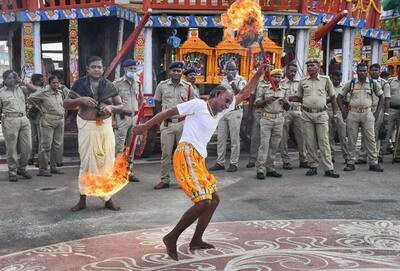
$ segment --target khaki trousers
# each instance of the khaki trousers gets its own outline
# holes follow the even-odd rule
[[[38,117],[37,119],[33,120],[28,120],[30,121],[31,129],[31,137],[32,147],[31,154],[30,158],[33,159],[35,155],[35,154],[39,154],[40,150],[40,118]]]
[[[133,129],[135,125],[134,125],[136,121],[136,117],[132,115],[133,116],[126,116],[122,119],[118,113],[115,118],[116,120],[117,129],[115,131],[115,143],[116,141],[115,149],[115,153],[117,154],[121,153],[124,149],[125,146],[129,146],[131,142]]]
[[[395,131],[396,123],[399,123],[400,121],[400,110],[393,109],[391,108],[388,113],[389,113],[388,123],[389,123],[388,127],[388,131],[386,139],[381,141],[380,151],[380,155],[383,156],[385,153],[390,144],[389,139],[392,138],[393,135]],[[398,145],[398,150],[397,155],[399,155],[400,151],[400,144],[396,144]]]
[[[42,116],[40,120],[40,131],[41,137],[39,157],[39,166],[40,170],[47,170],[49,161],[50,161],[50,168],[54,170],[57,166],[57,156],[61,149],[63,145],[64,135],[64,118],[58,119],[52,119]]]
[[[257,172],[263,173],[275,171],[274,163],[276,157],[276,153],[279,147],[283,130],[284,120],[284,116],[279,118],[272,119],[260,118],[260,146],[258,151],[257,162]]]
[[[6,148],[7,156],[7,160],[9,172],[10,175],[16,175],[17,169],[22,170],[26,170],[27,162],[31,153],[32,144],[31,141],[31,129],[29,121],[27,117],[23,116],[24,117],[3,117],[1,125],[2,125],[2,131],[4,136]],[[19,159],[18,160],[17,145],[20,149]]]
[[[368,110],[368,111],[361,113],[350,111],[346,120],[347,128],[348,141],[349,145],[350,159],[349,164],[355,164],[356,156],[356,144],[358,136],[359,128],[360,128],[365,141],[365,146],[370,165],[378,164],[378,155],[376,147],[375,138],[375,119],[373,115],[372,111]]]
[[[380,156],[379,152],[381,144],[381,140],[378,139],[379,131],[383,123],[383,119],[384,115],[382,110],[379,114],[377,119],[375,119],[374,128],[375,136],[376,148],[378,152],[378,156]],[[361,146],[359,152],[359,158],[363,160],[367,160],[367,152],[365,146],[366,142],[365,141],[365,137],[362,133],[361,138]]]
[[[227,142],[228,136],[230,136],[231,148],[231,153],[230,164],[237,166],[239,162],[240,152],[240,130],[241,122],[243,114],[243,109],[237,109],[239,110],[234,110],[226,114],[219,122],[217,130],[218,134],[217,147],[217,152],[218,156],[216,162],[221,165],[225,165],[225,161]]]
[[[160,134],[161,148],[162,153],[161,156],[161,180],[166,183],[170,183],[170,178],[171,162],[172,158],[173,150],[175,143],[178,143],[181,137],[183,131],[183,127],[184,121],[179,122],[177,123],[173,123],[169,122],[167,127],[165,124],[165,120],[160,128],[161,136]]]
[[[283,163],[290,163],[290,159],[288,149],[288,141],[290,133],[290,130],[292,127],[294,136],[296,141],[299,154],[299,162],[306,162],[305,142],[303,134],[303,124],[301,116],[301,111],[296,111],[290,110],[292,111],[285,112],[285,117],[283,129],[282,138],[280,145],[281,156]]]
[[[260,144],[260,122],[261,114],[260,110],[253,110],[252,114],[253,114],[252,122],[251,135],[251,139],[249,157],[249,163],[256,163],[257,159],[258,151]]]
[[[319,164],[318,149],[320,152],[321,162],[325,170],[332,170],[334,169],[331,157],[331,153],[329,141],[329,117],[327,112],[325,111],[317,113],[311,113],[302,111],[302,115],[303,125],[307,154],[307,159],[309,163],[310,167],[316,168]]]
[[[334,141],[336,131],[338,134],[339,140],[342,152],[343,159],[345,160],[349,160],[350,156],[348,148],[348,144],[346,128],[346,124],[340,112],[337,112],[337,117],[335,118],[333,117],[333,113],[332,111],[328,111],[329,119],[329,137],[331,152],[331,156],[333,160],[335,157],[335,141]]]

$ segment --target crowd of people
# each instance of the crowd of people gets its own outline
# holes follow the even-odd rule
[[[215,178],[209,171],[225,170],[229,172],[239,171],[240,143],[240,128],[242,120],[251,123],[251,136],[250,153],[247,168],[255,168],[255,178],[282,177],[275,165],[279,151],[282,159],[284,170],[292,170],[293,166],[288,151],[288,140],[292,131],[299,155],[299,168],[307,169],[305,176],[316,176],[321,162],[326,177],[339,178],[339,173],[335,169],[335,139],[337,135],[345,164],[343,171],[355,171],[357,164],[369,164],[369,171],[384,172],[382,162],[389,149],[394,149],[393,163],[400,162],[399,130],[400,112],[399,105],[390,101],[400,98],[400,67],[397,67],[399,76],[383,79],[380,64],[372,64],[369,68],[365,62],[357,65],[357,76],[343,85],[341,70],[332,71],[329,76],[319,74],[320,60],[311,58],[306,61],[307,76],[299,80],[295,80],[298,67],[292,62],[283,69],[271,69],[266,65],[261,65],[248,83],[239,73],[235,62],[228,62],[221,84],[213,89],[207,99],[201,99],[196,83],[196,70],[185,66],[184,62],[173,62],[169,67],[169,79],[158,83],[155,93],[155,116],[143,124],[135,125],[139,107],[144,98],[138,74],[138,62],[132,59],[125,60],[122,64],[124,75],[112,82],[103,77],[104,69],[101,57],[91,56],[86,63],[86,75],[77,80],[69,89],[63,85],[57,75],[51,75],[46,83],[42,74],[32,74],[30,82],[22,81],[15,71],[9,70],[3,73],[3,85],[0,89],[0,103],[1,121],[7,153],[9,181],[16,182],[19,176],[28,179],[33,177],[26,169],[28,163],[33,163],[35,153],[38,152],[38,176],[49,177],[53,174],[63,174],[59,167],[62,162],[65,110],[77,110],[78,139],[80,160],[79,183],[80,201],[70,210],[78,211],[86,208],[86,193],[80,178],[87,172],[98,174],[113,167],[116,155],[124,151],[125,146],[129,145],[133,135],[142,133],[156,125],[160,125],[161,155],[161,176],[154,189],[164,189],[170,186],[170,174],[172,161],[176,180],[184,192],[195,203],[182,217],[176,226],[163,240],[171,257],[177,261],[176,242],[180,234],[198,218],[198,224],[190,245],[191,249],[201,249],[214,247],[202,240],[203,233],[219,203]],[[215,164],[206,169],[207,145],[217,129],[217,158]],[[112,201],[111,195],[101,197],[109,210],[120,210]],[[228,138],[230,138],[230,158],[227,168],[225,163]],[[132,182],[139,182],[131,167],[128,179]],[[360,151],[355,148],[360,129],[362,144]],[[244,117],[244,102],[249,106]]]

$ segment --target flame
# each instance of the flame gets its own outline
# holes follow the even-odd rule
[[[128,175],[130,174],[129,167],[127,151],[118,154],[115,160],[113,168],[111,170],[103,172],[99,175],[94,174],[90,172],[82,173],[81,180],[82,184],[85,189],[85,194],[90,196],[103,197],[108,197],[116,193],[124,187],[128,182]]]
[[[247,47],[257,40],[259,33],[263,30],[263,26],[264,18],[262,14],[260,5],[254,0],[237,0],[231,5],[226,13],[222,14],[222,22],[226,29],[224,33],[225,38],[229,37],[227,34],[233,31],[237,31],[237,38],[242,47]]]

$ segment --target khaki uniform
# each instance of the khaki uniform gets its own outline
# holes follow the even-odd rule
[[[383,106],[378,114],[378,116],[375,120],[374,128],[375,134],[376,147],[379,155],[379,153],[381,142],[378,137],[379,131],[383,123],[384,111],[383,112],[384,107]],[[381,87],[383,91],[384,98],[389,98],[391,97],[390,92],[390,87],[386,80],[383,79],[383,78],[379,78],[375,81],[377,81]],[[365,147],[365,136],[361,135],[361,146],[359,156],[360,159],[365,160],[367,159],[367,153]],[[372,98],[373,102],[372,103],[372,112],[374,113],[376,110],[378,105],[379,99],[376,95],[373,95]]]
[[[63,106],[63,102],[66,97],[68,97],[68,92],[67,88],[59,89],[55,93],[48,85],[45,90],[31,94],[29,99],[39,105],[42,112],[40,120],[40,131],[41,137],[39,157],[39,169],[47,172],[49,160],[51,169],[56,169],[57,163],[57,154],[62,151],[61,149],[63,145],[64,137],[64,115],[65,111]]]
[[[194,84],[191,84],[193,94],[193,98],[200,98],[200,91],[198,87]]]
[[[346,124],[340,111],[336,113],[338,117],[334,118],[331,103],[328,104],[329,126],[329,138],[330,144],[332,161],[335,157],[335,142],[334,140],[336,131],[338,134],[339,140],[341,147],[343,158],[347,162],[350,158],[350,156],[348,148],[348,144],[346,128]],[[337,95],[341,94],[343,86],[339,84],[338,88],[334,86],[335,94],[335,100]]]
[[[249,163],[256,163],[257,159],[258,151],[260,144],[260,122],[261,116],[263,112],[263,109],[257,108],[253,104],[252,113],[251,111],[252,117],[252,122],[250,140]],[[256,97],[257,92],[257,88],[256,88],[254,96]],[[254,99],[255,102],[255,98]]]
[[[10,89],[5,86],[0,89],[0,108],[2,124],[2,131],[4,136],[7,154],[7,161],[10,176],[14,176],[17,174],[17,170],[25,170],[31,151],[32,146],[31,143],[31,130],[29,121],[26,115],[26,103],[24,90],[18,86],[13,89]],[[17,145],[19,146],[20,152],[18,161]]]
[[[388,114],[389,112],[388,123],[388,131],[386,139],[381,142],[380,153],[383,156],[387,149],[389,144],[390,144],[389,140],[392,136],[395,130],[396,124],[400,126],[400,110],[396,109],[390,108]],[[391,97],[399,97],[400,95],[400,77],[393,77],[388,80],[388,83],[390,87],[390,93]],[[400,144],[398,144],[398,148],[397,155],[398,156],[400,152]]]
[[[63,139],[62,144],[60,148],[60,152],[57,155],[57,160],[56,158],[57,164],[58,164],[63,162],[64,146],[64,141]],[[62,84],[60,84],[60,90],[64,92],[65,91],[69,93],[70,90],[64,85]]]
[[[241,123],[243,115],[243,109],[242,105],[238,105],[234,110],[224,115],[219,122],[217,130],[218,135],[217,146],[217,152],[218,156],[216,162],[221,165],[225,165],[225,161],[227,142],[228,136],[230,137],[231,149],[231,153],[230,164],[233,165],[238,166],[240,154],[240,131]],[[229,82],[225,76],[220,84],[230,89],[231,89],[231,83],[234,82],[237,87],[241,90],[245,86],[247,82],[242,76],[236,75],[233,81]]]
[[[350,156],[349,164],[355,165],[356,155],[356,143],[358,136],[359,128],[361,127],[362,134],[365,139],[365,146],[370,164],[375,166],[378,162],[378,155],[376,147],[374,126],[375,124],[375,119],[371,108],[373,100],[372,96],[375,94],[377,96],[381,96],[383,92],[379,84],[374,81],[371,84],[369,77],[366,82],[362,83],[357,80],[354,83],[353,90],[351,90],[351,82],[346,83],[342,90],[342,95],[346,97],[349,93],[349,104],[350,110],[347,117],[346,122]]]
[[[281,103],[278,99],[264,106],[260,121],[260,145],[257,158],[257,173],[262,173],[265,175],[266,173],[275,171],[274,164],[277,150],[278,150],[283,130],[284,120],[284,111]],[[285,94],[284,90],[279,88],[275,92],[272,87],[272,86],[263,79],[258,83],[256,101],[262,101],[267,97],[285,98]]]
[[[28,113],[28,116],[31,127],[31,133],[32,149],[30,159],[34,159],[35,154],[39,154],[40,150],[40,113],[35,116],[30,117]],[[29,103],[27,103],[27,112],[28,112],[33,109],[33,105]],[[36,91],[41,91],[45,88],[38,90]]]
[[[163,121],[160,127],[161,136],[160,136],[162,156],[161,157],[161,180],[166,183],[170,183],[170,177],[171,161],[173,149],[176,142],[179,142],[183,129],[183,121],[185,121],[177,116],[168,121]],[[159,83],[156,89],[154,99],[161,102],[162,111],[164,111],[176,106],[176,105],[187,101],[193,98],[193,93],[192,86],[187,82],[182,80],[176,85],[174,85],[170,78]]]
[[[303,108],[302,112],[303,128],[305,139],[307,153],[307,157],[310,167],[317,168],[319,164],[318,151],[319,148],[322,165],[327,170],[332,170],[334,169],[331,157],[331,153],[329,141],[329,117],[327,111],[327,98],[336,95],[330,78],[319,74],[315,80],[309,77],[303,78],[299,83],[298,96],[303,99]]]
[[[291,127],[293,129],[293,133],[296,141],[299,154],[299,162],[305,162],[307,161],[306,157],[305,144],[303,133],[303,124],[301,116],[301,103],[295,102],[291,102],[289,111],[285,112],[284,124],[281,143],[280,146],[281,155],[283,163],[290,163],[290,159],[288,151],[288,141]],[[279,85],[288,97],[293,96],[297,96],[299,80],[289,80],[288,78],[284,78]]]
[[[120,114],[116,114],[115,117],[117,128],[115,131],[115,153],[116,155],[122,152],[125,146],[129,145],[132,137],[132,132],[135,125],[136,120],[136,116],[139,109],[139,101],[143,96],[140,89],[140,83],[129,79],[125,75],[114,82],[114,86],[115,86],[122,101],[123,106],[123,110],[132,113],[131,117],[122,113]]]

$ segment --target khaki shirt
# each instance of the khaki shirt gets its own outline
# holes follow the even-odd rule
[[[66,87],[59,89],[55,93],[49,86],[45,86],[47,87],[42,91],[38,91],[33,93],[29,96],[29,100],[31,100],[39,105],[42,112],[45,113],[57,115],[64,115],[65,110],[63,106],[63,101],[68,97],[69,91]]]
[[[390,88],[390,91],[391,97],[394,96],[400,96],[400,78],[398,77],[393,77],[388,80]]]
[[[161,102],[162,107],[162,111],[169,109],[176,106],[176,105],[187,101],[194,98],[192,87],[190,84],[182,80],[175,86],[171,80],[171,79],[159,82],[155,92],[154,99]]]
[[[192,88],[193,96],[193,98],[200,98],[200,91],[198,87],[194,84],[191,84]]]
[[[227,77],[225,75],[223,78],[220,84],[229,89],[232,89],[231,85],[233,81],[235,84],[239,89],[240,90],[242,90],[247,83],[247,82],[242,76],[238,75],[236,75],[234,79],[232,81],[228,81]],[[237,94],[236,92],[235,94]]]
[[[383,91],[384,98],[389,98],[391,97],[390,92],[390,86],[387,82],[387,81],[380,77],[376,80],[381,87]],[[373,95],[372,98],[373,99],[372,106],[373,112],[375,111],[379,102],[379,98],[375,95]]]
[[[372,85],[370,82],[371,78],[367,78],[366,83],[361,83],[356,78],[352,92],[351,89],[351,81],[347,82],[343,88],[341,95],[345,96],[349,94],[349,103],[350,107],[357,108],[367,108],[372,107],[373,97],[374,93],[377,97],[382,96],[383,92],[380,85],[374,79]]]
[[[263,79],[261,80],[260,80],[257,87],[256,102],[262,101],[267,97],[273,97],[282,98],[286,97],[286,94],[284,90],[279,87],[278,87],[276,91],[274,91],[271,85]],[[275,114],[280,113],[284,111],[283,107],[279,100],[277,99],[271,103],[267,103],[264,108],[264,112]]]
[[[298,90],[299,80],[293,79],[295,80],[289,80],[286,76],[280,83],[280,88],[286,93],[287,97],[298,96]],[[290,104],[294,110],[294,107],[300,107],[301,105],[301,103],[297,102],[290,102]]]
[[[17,86],[13,89],[11,89],[6,86],[5,86],[0,89],[0,112],[5,113],[21,113],[25,114],[26,112],[26,98],[25,94],[26,92],[26,88]]]
[[[140,88],[140,83],[132,80],[130,80],[125,76],[123,76],[115,81],[114,84],[115,88],[116,88],[118,93],[121,98],[123,106],[123,109],[126,110],[133,112],[137,112],[139,109],[139,100],[143,97]]]
[[[298,97],[303,98],[303,105],[308,108],[313,109],[322,109],[327,107],[327,98],[336,95],[331,80],[326,76],[318,74],[316,80],[309,77],[304,78],[300,80],[298,90]]]
[[[335,94],[335,96],[334,94],[336,100],[337,96],[337,95],[342,93],[343,84],[339,84],[339,86],[333,86]],[[328,111],[332,111],[332,101],[329,103],[327,103],[327,107]]]

